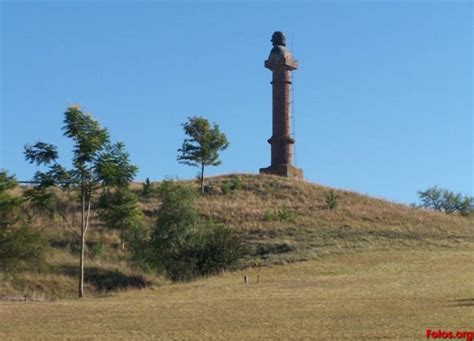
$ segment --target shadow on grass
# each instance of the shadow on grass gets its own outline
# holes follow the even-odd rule
[[[152,283],[148,281],[141,275],[128,275],[116,270],[111,270],[95,267],[85,267],[84,279],[85,283],[93,286],[97,292],[107,292],[125,289],[141,289],[146,287]],[[79,270],[78,266],[66,265],[55,267],[54,271],[71,277],[77,278],[79,275]]]
[[[461,307],[468,307],[473,306],[474,308],[474,298],[471,298],[467,299],[460,299],[452,300],[451,302],[454,306]]]

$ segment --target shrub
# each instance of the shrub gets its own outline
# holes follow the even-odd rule
[[[222,183],[221,188],[223,194],[227,194],[232,191],[242,189],[242,185],[240,177],[235,177],[230,180],[226,180]]]
[[[229,193],[232,189],[232,183],[229,181],[227,180],[223,182],[221,186],[222,193],[225,195]]]
[[[236,177],[231,180],[232,186],[232,190],[241,190],[242,188],[242,183],[240,177]]]
[[[338,207],[338,200],[339,198],[333,190],[331,190],[325,194],[325,202],[328,209],[332,210]]]
[[[0,229],[0,268],[9,271],[14,271],[22,269],[35,267],[37,269],[44,265],[44,256],[47,245],[47,241],[39,232],[32,230],[26,226],[21,226],[19,227],[13,227],[6,229]]]
[[[197,251],[197,267],[201,275],[206,275],[216,273],[221,271],[236,264],[239,259],[247,252],[247,249],[239,236],[223,226],[209,224],[202,228],[195,238],[198,242],[192,244]]]
[[[294,222],[294,221],[296,217],[295,213],[288,209],[288,208],[284,207],[284,208],[277,210],[269,210],[265,211],[264,216],[264,220],[269,221],[277,221],[290,222]]]
[[[224,227],[210,223],[203,226],[192,234],[181,250],[175,256],[167,268],[166,273],[169,278],[175,281],[188,281],[195,277],[215,274],[236,264],[241,257],[248,251],[239,237]]]
[[[104,243],[101,241],[97,241],[95,242],[91,242],[90,245],[88,245],[91,255],[95,258],[99,257],[103,254],[104,250]]]

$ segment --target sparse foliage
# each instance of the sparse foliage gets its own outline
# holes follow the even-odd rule
[[[214,124],[212,127],[207,119],[200,117],[190,117],[186,123],[182,124],[185,134],[189,137],[184,140],[182,147],[178,151],[179,154],[177,158],[180,163],[196,167],[200,167],[200,183],[201,193],[204,194],[204,171],[206,166],[216,166],[220,164],[219,156],[219,152],[226,149],[229,144],[225,135],[220,132],[218,125]]]
[[[130,164],[128,154],[123,143],[110,144],[108,131],[104,128],[89,114],[82,112],[78,106],[72,106],[66,109],[63,129],[64,135],[73,141],[73,150],[72,169],[68,170],[57,162],[58,158],[57,148],[53,145],[41,142],[25,146],[25,157],[28,162],[49,167],[46,172],[38,171],[35,176],[35,180],[39,183],[37,187],[27,193],[36,207],[42,208],[49,212],[60,214],[69,229],[80,239],[80,257],[79,298],[84,295],[84,257],[86,236],[90,223],[90,218],[96,191],[107,186],[120,187],[126,186],[133,178],[138,168]],[[67,215],[59,210],[55,199],[54,192],[48,191],[48,187],[56,186],[77,191],[79,195],[78,201],[81,207],[81,222],[79,227],[75,226],[68,220]]]
[[[435,186],[423,191],[418,191],[418,195],[421,201],[421,207],[432,209],[437,211],[441,211],[447,214],[451,214],[457,212],[463,215],[467,215],[474,210],[474,197],[464,196],[459,193],[455,193],[446,189],[439,188]]]

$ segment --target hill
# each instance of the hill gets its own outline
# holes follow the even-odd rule
[[[199,198],[197,205],[201,216],[223,224],[239,233],[251,247],[250,253],[242,261],[241,268],[253,266],[267,266],[363,252],[422,250],[428,251],[449,248],[453,249],[471,247],[474,241],[474,222],[471,218],[418,209],[343,190],[334,190],[338,198],[338,208],[331,210],[326,207],[325,196],[331,189],[304,181],[294,180],[271,176],[235,174],[208,178],[207,194]],[[77,244],[71,234],[63,227],[61,219],[53,221],[36,218],[33,225],[47,233],[51,246],[48,258],[48,268],[41,271],[27,271],[10,276],[3,274],[0,286],[0,297],[7,298],[25,296],[47,299],[74,297],[76,290],[77,264]],[[88,246],[89,250],[86,271],[86,292],[95,296],[129,289],[163,285],[167,282],[159,277],[143,273],[129,265],[127,251],[120,248],[117,235],[112,231],[96,227],[91,230]],[[140,202],[149,223],[154,221],[154,212],[159,205],[159,198],[151,197]],[[71,206],[69,212],[72,220],[78,217]],[[139,194],[141,184],[135,183],[132,188]],[[64,206],[69,201],[64,197]],[[189,180],[190,185],[198,186]]]
[[[306,260],[326,255],[348,253],[356,251],[413,247],[433,248],[450,246],[457,247],[474,241],[474,219],[419,209],[344,190],[333,190],[338,198],[338,207],[333,210],[328,209],[324,197],[332,189],[308,182],[272,176],[237,175],[210,178],[209,185],[213,194],[202,197],[199,202],[199,210],[202,215],[241,232],[253,244],[258,256],[271,263]],[[239,188],[222,195],[222,188],[225,184],[234,181],[241,184]]]

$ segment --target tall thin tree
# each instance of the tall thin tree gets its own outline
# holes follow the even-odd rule
[[[84,296],[84,270],[86,237],[90,224],[91,211],[95,193],[100,187],[122,185],[130,182],[139,168],[130,164],[128,154],[123,143],[111,144],[108,131],[104,128],[89,114],[82,112],[78,106],[72,106],[66,109],[63,129],[64,135],[73,141],[72,169],[68,170],[58,163],[58,154],[56,146],[42,142],[25,146],[25,157],[28,162],[48,166],[48,171],[44,172],[38,171],[35,175],[35,181],[39,184],[29,194],[32,201],[43,208],[54,210],[61,215],[67,226],[80,240],[79,281],[78,293],[80,298]],[[58,206],[53,204],[55,200],[53,192],[47,190],[52,185],[77,191],[81,210],[81,219],[80,226],[74,226],[65,212],[58,211]]]

